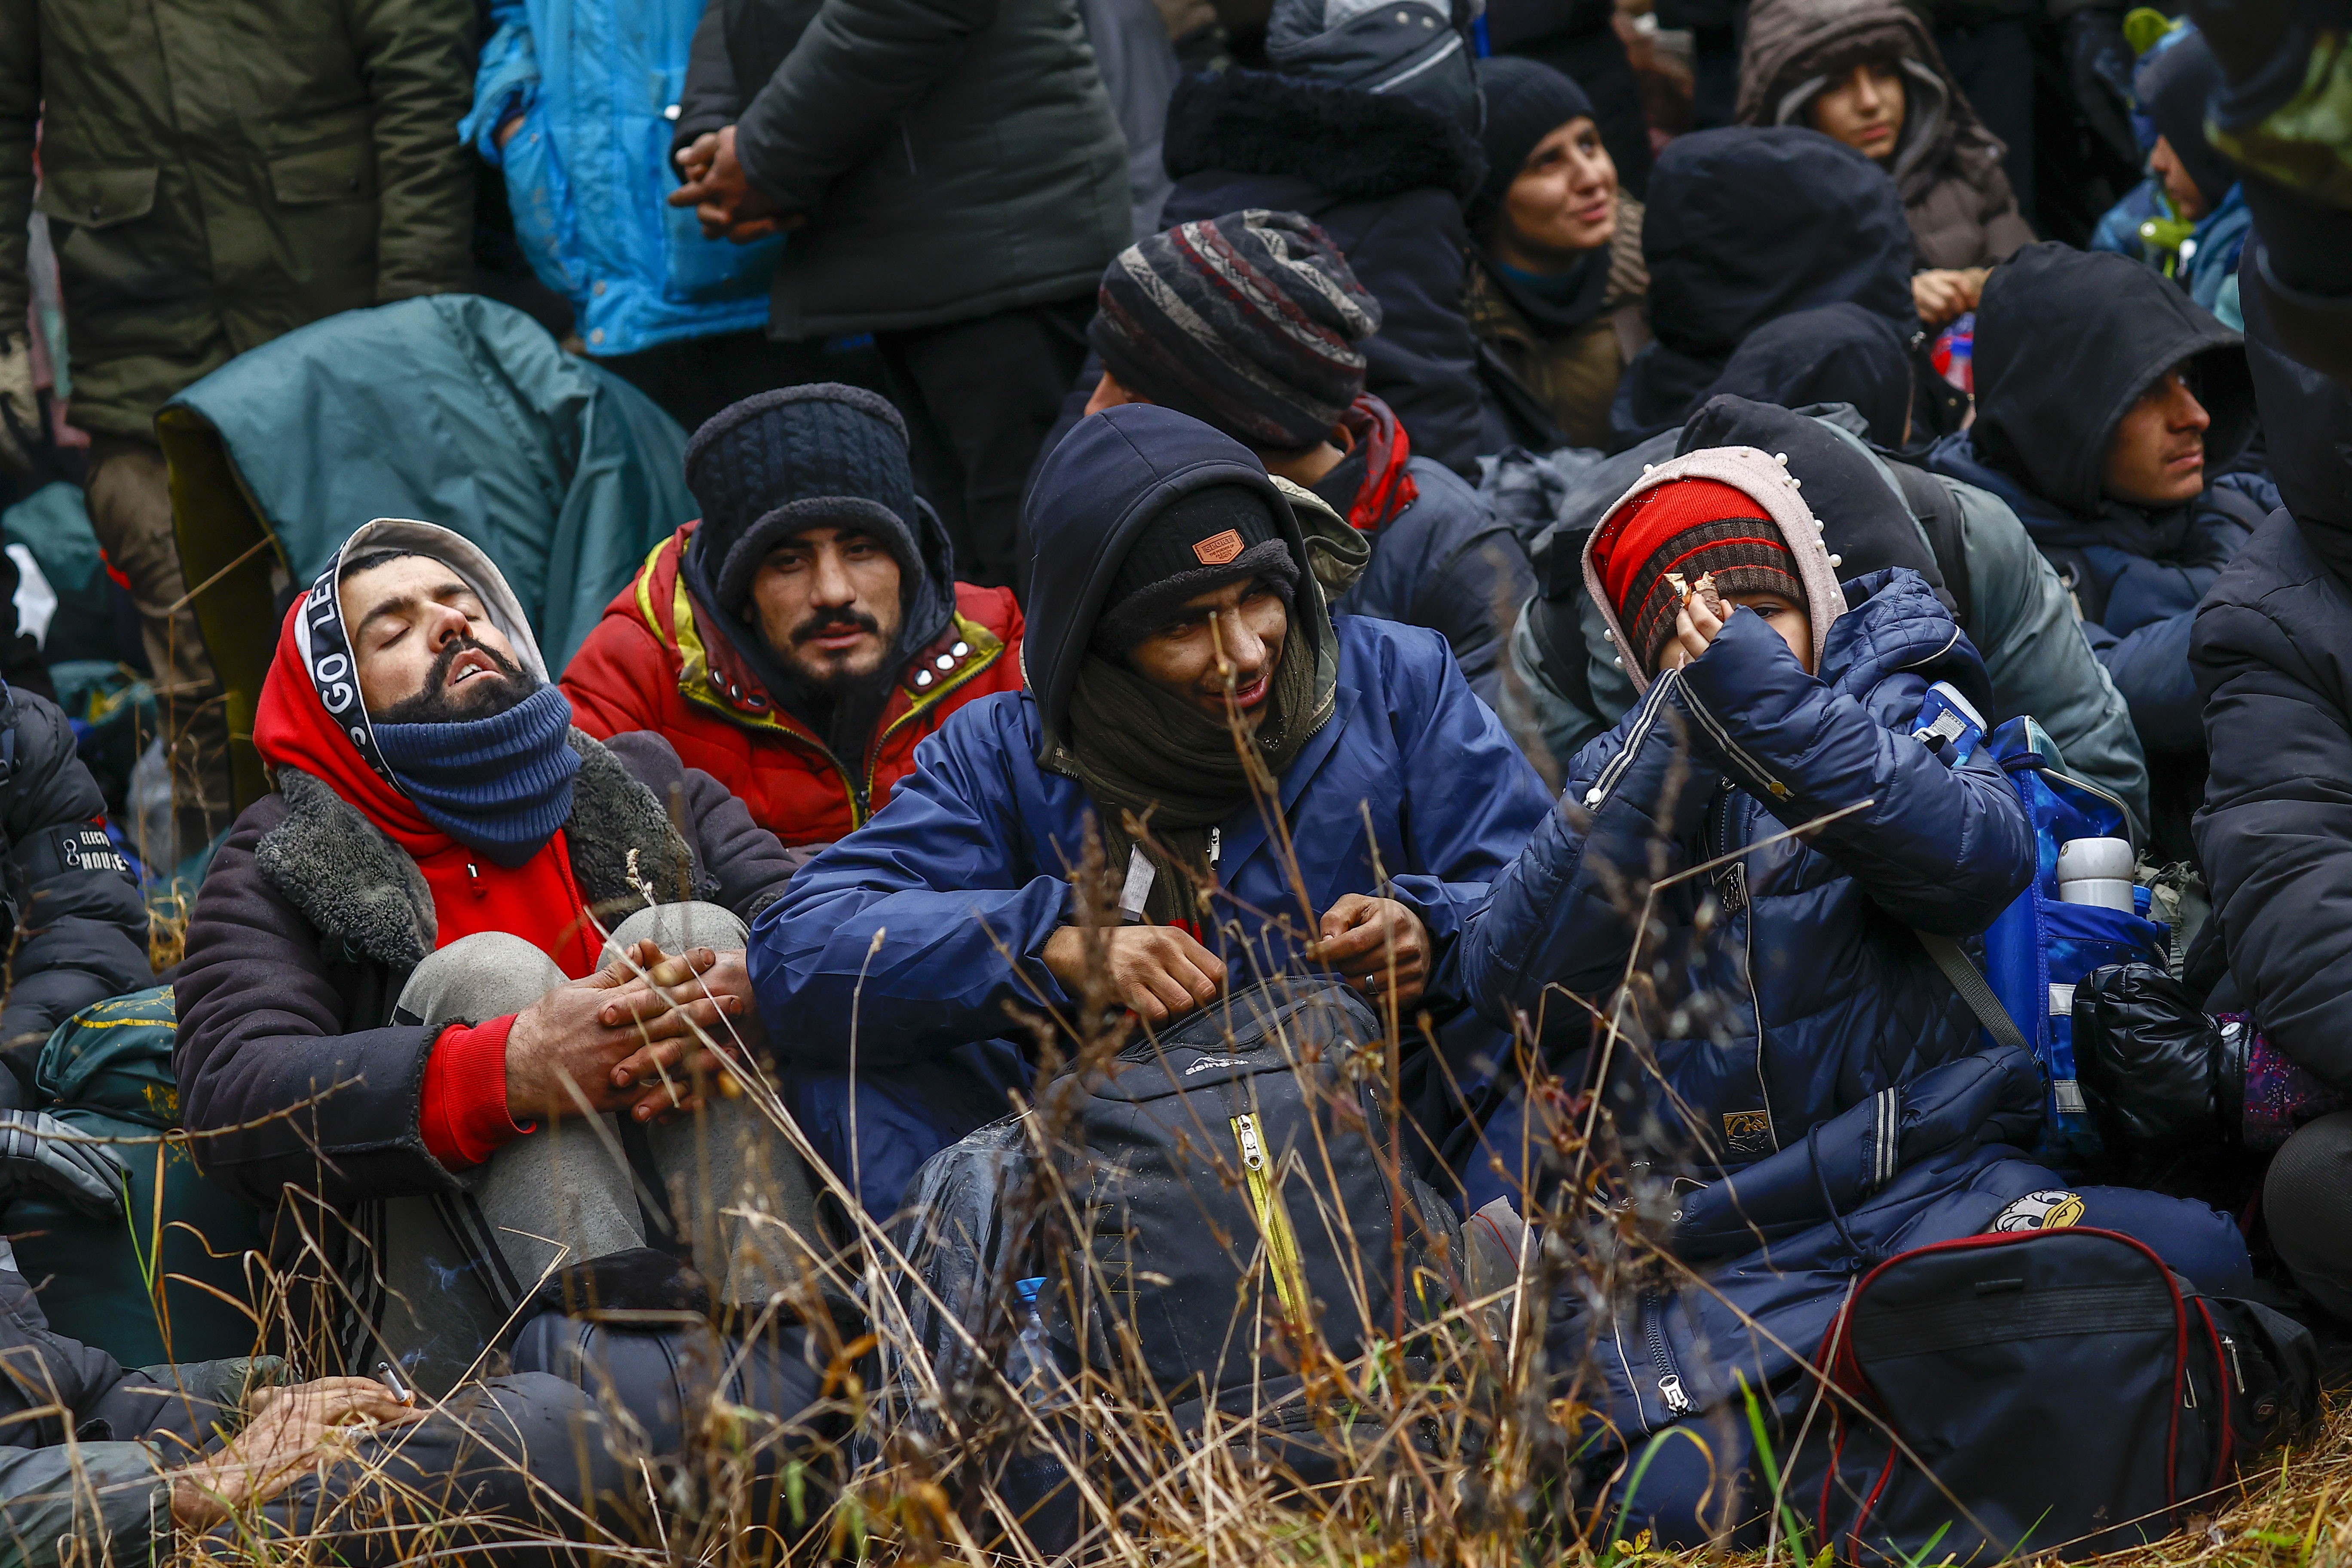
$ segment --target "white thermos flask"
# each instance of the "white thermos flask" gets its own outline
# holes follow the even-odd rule
[[[2103,907],[2128,913],[2136,912],[2134,896],[2135,857],[2128,840],[2116,837],[2085,837],[2064,841],[2058,847],[2057,877],[2060,899],[2068,903]]]

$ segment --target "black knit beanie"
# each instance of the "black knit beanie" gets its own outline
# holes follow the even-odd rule
[[[2224,199],[2239,175],[2233,163],[2207,142],[2204,127],[2208,100],[2221,80],[2218,65],[2203,36],[2192,30],[2144,63],[2136,80],[2136,91],[2158,132],[2166,139],[2202,195],[2209,212]]]
[[[1297,583],[1297,569],[1265,497],[1253,489],[1226,483],[1185,493],[1149,521],[1131,545],[1109,588],[1089,645],[1097,653],[1115,658],[1168,622],[1189,599],[1245,579],[1262,579],[1288,603]]]
[[[716,608],[730,617],[743,619],[753,577],[771,549],[794,533],[818,526],[853,526],[889,549],[910,586],[924,575],[924,562],[912,521],[917,507],[904,421],[888,401],[865,389],[839,384],[813,384],[764,392],[732,405],[706,422],[688,443],[685,456],[686,481],[702,509],[691,546],[700,578],[716,596]]]
[[[1486,99],[1486,114],[1482,140],[1486,160],[1486,176],[1468,215],[1473,232],[1483,236],[1502,209],[1506,195],[1538,144],[1569,121],[1595,115],[1591,101],[1579,83],[1549,66],[1515,56],[1496,56],[1477,61],[1477,75]]]
[[[1362,390],[1367,361],[1359,345],[1379,330],[1381,310],[1320,226],[1295,213],[1249,209],[1151,235],[1117,256],[1104,274],[1087,337],[1113,377],[1142,398],[1195,417],[1252,447],[1289,451],[1325,438]]]

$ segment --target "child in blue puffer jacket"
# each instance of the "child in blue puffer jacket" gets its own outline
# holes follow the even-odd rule
[[[1583,575],[1643,697],[1612,731],[1578,753],[1562,799],[1465,933],[1460,957],[1465,993],[1497,1024],[1526,1020],[1571,1081],[1576,1064],[1559,1051],[1598,1037],[1580,999],[1610,1009],[1644,1062],[1611,1075],[1616,1126],[1659,1169],[1709,1182],[1796,1144],[1840,1112],[1981,1047],[1977,1020],[1915,933],[1971,939],[2021,892],[2033,870],[2033,833],[2017,795],[1988,756],[1955,759],[1911,733],[1931,684],[1943,681],[1979,708],[1987,700],[1982,662],[1923,578],[1899,568],[1841,585],[1814,520],[1783,466],[1751,447],[1701,449],[1652,469],[1603,519],[1587,543]],[[2243,1271],[2233,1232],[2214,1258],[2182,1255],[2183,1270]],[[1633,964],[1633,918],[1652,898],[1650,935]],[[2009,1200],[1987,1194],[1986,1223]]]
[[[2029,1052],[1983,1045],[1977,1019],[1921,943],[1921,931],[1967,942],[2024,890],[2034,867],[2034,835],[2017,794],[1980,748],[1963,757],[1918,722],[1935,683],[1981,708],[1988,684],[1978,655],[1921,576],[1899,567],[1841,584],[1812,514],[1781,463],[1755,448],[1718,447],[1657,465],[1604,515],[1585,547],[1584,578],[1643,700],[1574,758],[1562,799],[1465,928],[1457,951],[1463,990],[1493,1022],[1520,1026],[1567,1084],[1600,1091],[1637,1196],[1661,1196],[1657,1246],[1681,1260],[1688,1280],[1603,1300],[1570,1284],[1552,1303],[1546,1342],[1556,1377],[1595,1414],[1588,1471],[1607,1478],[1646,1434],[1727,1407],[1738,1433],[1741,1388],[1766,1392],[1782,1416],[1816,1396],[1795,1359],[1817,1345],[1853,1276],[1897,1251],[1978,1233],[2093,1225],[2137,1236],[2204,1290],[2242,1290],[2251,1270],[2234,1223],[2200,1204],[2124,1189],[2083,1185],[2025,1157],[2040,1121],[2041,1082]],[[1748,1459],[1734,1442],[1686,1465],[1668,1444],[1618,1531],[1678,1548],[1711,1538],[1700,1504]],[[1472,1205],[1539,1183],[1521,1101],[1486,1124],[1484,1167],[1464,1173]]]

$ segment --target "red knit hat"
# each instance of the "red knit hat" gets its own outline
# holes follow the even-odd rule
[[[1733,486],[1713,479],[1692,478],[1666,481],[1615,511],[1601,526],[1590,547],[1592,568],[1622,627],[1626,648],[1639,658],[1644,671],[1655,669],[1657,652],[1673,634],[1679,600],[1665,574],[1675,573],[1690,582],[1709,572],[1723,595],[1775,593],[1802,606],[1807,600],[1787,538],[1760,503]]]

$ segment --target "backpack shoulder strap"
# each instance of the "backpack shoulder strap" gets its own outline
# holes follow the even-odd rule
[[[1958,943],[1948,937],[1915,929],[1915,935],[1982,1026],[1998,1044],[2028,1049],[2023,1033],[1998,999],[1985,977]]]
[[[1958,502],[1938,476],[1903,461],[1891,459],[1887,462],[1906,503],[1924,531],[1953,603],[1956,618],[1965,627],[1972,622],[1972,595],[1964,543],[1964,524]]]

